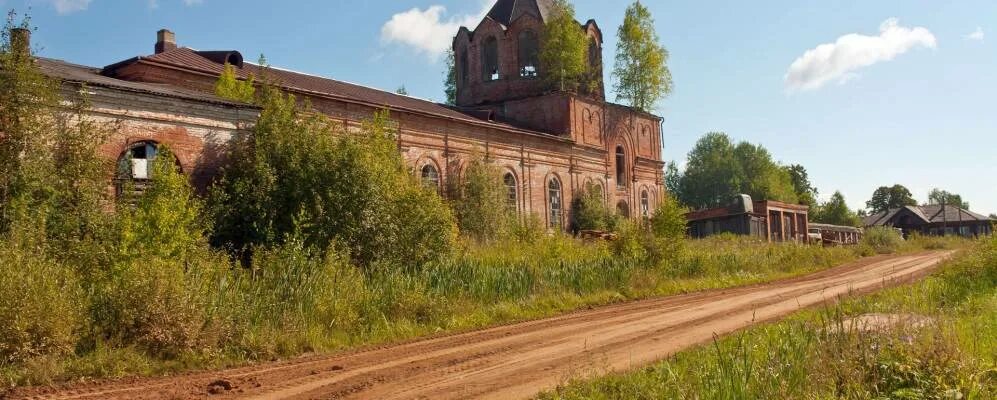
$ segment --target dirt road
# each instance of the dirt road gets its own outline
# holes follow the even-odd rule
[[[951,252],[935,252],[906,256],[873,258],[803,277],[766,284],[615,305],[554,318],[334,356],[309,358],[216,372],[198,373],[171,378],[141,379],[53,389],[31,388],[7,395],[12,399],[280,399],[508,399],[529,398],[570,378],[640,367],[689,347],[757,323],[778,319],[797,311],[845,296],[873,291],[884,287],[917,279],[933,271]]]

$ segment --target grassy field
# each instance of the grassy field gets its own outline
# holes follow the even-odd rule
[[[109,336],[94,341],[85,330],[101,324],[84,321],[73,326],[50,320],[37,326],[56,330],[71,350],[60,355],[24,357],[18,362],[0,360],[0,378],[7,387],[94,378],[162,374],[191,369],[223,367],[308,353],[324,353],[429,335],[473,329],[501,323],[546,317],[590,306],[707,289],[749,284],[807,273],[849,262],[870,251],[857,248],[826,248],[788,244],[769,244],[742,238],[724,237],[688,242],[680,251],[655,265],[622,257],[605,243],[586,244],[568,237],[548,237],[532,243],[511,242],[486,246],[468,245],[456,255],[417,271],[375,270],[364,272],[343,261],[301,258],[293,248],[259,256],[257,271],[228,271],[209,262],[179,272],[165,264],[147,263],[121,280],[129,284],[109,289],[113,296],[101,296],[71,288],[72,277],[66,276],[48,284],[27,286],[49,288],[53,304],[40,304],[36,312],[16,316],[29,325],[42,316],[57,317],[60,313],[79,312],[72,304],[93,298],[108,320],[128,321],[128,341]],[[38,265],[21,272],[21,279],[49,278],[59,267]],[[0,257],[21,264],[32,258],[8,248]],[[43,295],[24,293],[24,299]]]
[[[542,395],[541,399],[920,399],[997,399],[997,238],[977,243],[946,264],[942,271],[919,283],[802,314],[784,322],[756,328],[718,340],[712,344],[681,353],[656,365],[631,373],[614,375],[589,381],[573,382],[553,392]],[[896,316],[878,329],[866,329],[854,318],[876,314]],[[953,244],[930,239],[921,243],[928,248],[945,248]]]

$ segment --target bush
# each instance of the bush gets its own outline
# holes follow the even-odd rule
[[[888,254],[895,253],[904,244],[904,240],[898,232],[891,228],[885,227],[873,227],[866,230],[861,245],[871,247],[877,254]]]
[[[612,213],[606,204],[603,191],[601,187],[589,181],[580,191],[576,196],[573,205],[573,213],[575,230],[586,230],[605,231],[609,229],[612,217]]]
[[[78,282],[71,269],[44,256],[36,245],[28,245],[6,236],[0,243],[0,315],[0,367],[23,362],[35,357],[52,355],[56,356],[65,355],[73,350],[79,330],[85,321],[83,310],[85,306]]]
[[[476,155],[469,162],[463,174],[463,178],[458,186],[452,190],[454,199],[453,205],[461,233],[475,240],[486,242],[497,240],[507,235],[511,229],[510,225],[516,217],[508,202],[508,193],[502,179],[501,171]]]

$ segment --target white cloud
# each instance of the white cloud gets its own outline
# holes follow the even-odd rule
[[[91,0],[52,0],[53,5],[55,9],[58,14],[63,15],[69,14],[74,12],[86,10],[91,2]]]
[[[818,89],[833,81],[843,84],[860,76],[855,71],[878,63],[892,60],[898,56],[916,47],[937,48],[937,39],[928,29],[921,27],[909,28],[900,26],[897,19],[891,18],[881,23],[879,36],[870,36],[854,33],[839,37],[835,43],[822,44],[806,52],[792,63],[785,77],[785,84],[788,91],[793,92]]]
[[[413,8],[407,11],[395,14],[381,28],[381,40],[383,44],[395,44],[408,46],[418,53],[424,54],[434,60],[438,59],[451,47],[453,38],[456,34],[460,26],[466,26],[472,30],[487,12],[490,1],[485,3],[485,8],[479,14],[475,15],[466,14],[453,16],[446,18],[446,7],[441,5],[432,5],[425,9]]]
[[[985,34],[982,28],[983,27],[977,27],[975,31],[965,36],[965,39],[970,40],[979,41],[983,41],[985,38]]]

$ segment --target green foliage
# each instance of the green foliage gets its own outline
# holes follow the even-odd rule
[[[907,206],[913,206],[917,205],[917,201],[913,197],[909,189],[898,184],[891,187],[884,186],[877,189],[874,193],[870,201],[867,202],[867,207],[872,214],[883,213],[893,209],[901,208]]]
[[[929,204],[946,205],[953,206],[968,210],[970,208],[970,204],[962,199],[961,195],[960,195],[936,188],[929,193]]]
[[[479,156],[475,154],[468,163],[458,187],[453,192],[453,206],[461,233],[473,239],[483,242],[490,242],[505,236],[510,230],[510,225],[515,218],[514,211],[508,204],[508,192],[503,183],[501,170]]]
[[[233,65],[226,63],[223,71],[216,82],[214,90],[217,96],[227,99],[247,103],[254,103],[256,91],[255,78],[251,75],[247,80],[240,80]]]
[[[816,187],[810,182],[808,172],[802,165],[795,164],[783,167],[789,174],[800,204],[807,205],[813,210],[818,207],[817,201],[818,191]]]
[[[583,83],[588,69],[587,57],[588,47],[588,39],[576,20],[574,6],[567,0],[553,0],[542,38],[542,42],[539,57],[543,77],[551,86],[563,91],[577,91]]]
[[[70,354],[74,348],[78,330],[85,320],[78,282],[73,270],[45,256],[39,249],[39,244],[3,234],[0,241],[0,322],[0,366],[22,363],[35,357],[46,356],[58,356]]]
[[[689,154],[689,160],[685,172],[678,180],[680,188],[679,194],[681,202],[695,208],[717,207],[725,205],[738,194],[747,194],[757,200],[775,200],[790,203],[796,203],[798,198],[789,172],[774,161],[770,153],[763,147],[745,143],[734,144],[726,134],[719,132],[707,133]]]
[[[409,94],[405,86],[403,85],[397,89],[395,93],[401,95],[405,95],[405,96],[409,95]]]
[[[865,230],[861,245],[871,248],[878,254],[887,254],[896,252],[903,244],[904,238],[895,229],[887,227],[872,227]]]
[[[667,65],[669,55],[667,50],[662,46],[654,27],[654,21],[648,8],[637,0],[627,8],[623,24],[618,31],[618,45],[615,68],[613,74],[616,79],[615,88],[618,100],[625,101],[632,107],[649,113],[658,101],[671,93],[673,88],[672,76]]]
[[[452,49],[448,49],[444,59],[445,63],[444,82],[444,91],[446,100],[445,104],[452,106],[456,106],[457,85],[456,56]]]
[[[235,141],[229,163],[208,198],[215,226],[213,243],[244,255],[254,247],[283,244],[292,233],[300,233],[307,247],[327,249],[334,241],[346,247],[353,261],[366,267],[379,262],[415,267],[448,251],[455,240],[456,230],[453,214],[439,196],[426,190],[409,171],[398,152],[391,121],[385,113],[379,113],[357,130],[347,131],[307,108],[298,106],[294,97],[266,87],[260,97],[263,110],[252,135]]]
[[[604,231],[608,230],[612,222],[613,214],[606,203],[605,196],[601,186],[589,182],[576,194],[573,205],[573,214],[575,229],[580,230],[587,230]]]
[[[848,208],[848,206],[842,193],[839,191],[834,193],[831,198],[812,213],[812,221],[822,223],[836,225],[857,227],[861,226],[861,221],[855,212]]]
[[[681,199],[683,197],[681,193],[682,174],[679,170],[676,162],[673,161],[666,164],[665,173],[665,187],[669,195],[677,199]]]

